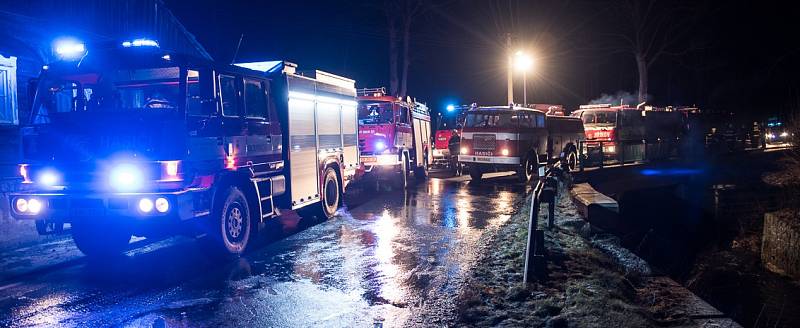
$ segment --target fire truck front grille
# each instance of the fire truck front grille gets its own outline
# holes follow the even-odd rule
[[[473,146],[474,150],[494,150],[496,145],[495,135],[491,134],[477,134],[473,136]]]

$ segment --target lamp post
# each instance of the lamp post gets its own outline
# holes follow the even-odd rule
[[[521,51],[517,51],[514,57],[514,65],[518,71],[522,71],[523,77],[523,94],[524,92],[523,101],[524,105],[527,105],[527,73],[533,65],[533,59],[526,53],[520,50]]]

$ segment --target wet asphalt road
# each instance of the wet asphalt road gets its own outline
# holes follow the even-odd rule
[[[0,326],[166,326],[173,327],[222,326],[301,327],[320,326],[430,326],[448,322],[454,314],[454,300],[463,279],[475,264],[480,253],[491,248],[480,244],[481,236],[499,227],[520,207],[527,188],[510,177],[496,177],[474,186],[467,178],[431,179],[407,191],[376,191],[365,188],[352,188],[346,199],[347,206],[333,219],[319,223],[290,216],[274,220],[259,246],[244,257],[233,261],[212,260],[204,255],[201,247],[189,238],[177,237],[144,245],[131,251],[123,258],[105,263],[93,263],[70,250],[69,239],[52,243],[60,246],[58,252],[45,244],[21,250],[15,256],[39,258],[24,262],[30,267],[3,273],[0,285]]]

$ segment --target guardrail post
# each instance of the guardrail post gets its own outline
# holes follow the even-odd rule
[[[534,277],[543,278],[546,267],[544,255],[544,235],[543,231],[538,229],[538,220],[539,208],[542,201],[541,197],[546,185],[548,179],[546,175],[538,180],[534,189],[532,196],[530,213],[528,231],[528,237],[526,249],[525,264],[525,269],[523,279],[523,283],[530,283]]]
[[[585,142],[581,141],[580,140],[578,144],[579,146],[578,155],[578,159],[579,172],[583,172],[585,167],[584,160],[584,152]],[[586,155],[586,159],[588,160],[588,155]]]
[[[554,227],[556,198],[558,191],[558,182],[555,177],[548,177],[545,188],[542,195],[543,201],[548,203],[548,228],[551,229]]]

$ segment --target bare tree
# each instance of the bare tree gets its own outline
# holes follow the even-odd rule
[[[401,97],[407,96],[408,87],[409,69],[411,62],[411,45],[412,29],[414,22],[431,10],[445,6],[449,3],[440,1],[440,3],[434,4],[429,0],[385,0],[384,5],[384,9],[387,19],[387,25],[389,37],[390,93]]]
[[[611,2],[610,9],[614,10],[619,15],[611,15],[618,24],[618,32],[610,34],[626,51],[633,55],[636,65],[639,79],[638,92],[638,98],[639,102],[647,101],[649,70],[662,57],[670,55],[679,56],[699,48],[695,45],[689,46],[700,16],[703,6],[702,2],[686,1],[631,0],[617,0]]]

